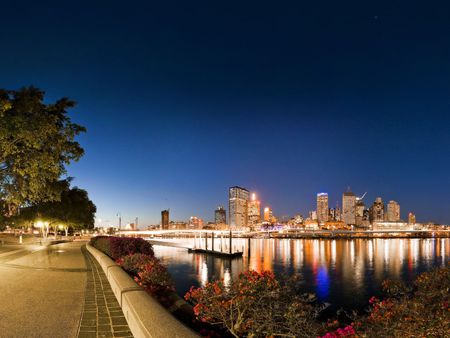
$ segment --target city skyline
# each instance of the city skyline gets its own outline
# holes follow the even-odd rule
[[[34,85],[45,91],[49,103],[66,96],[78,103],[69,113],[73,120],[87,128],[87,133],[77,139],[87,152],[82,159],[68,168],[68,175],[75,177],[73,184],[87,190],[97,209],[97,218],[115,225],[119,211],[125,224],[138,217],[141,226],[158,222],[161,210],[170,208],[173,219],[188,219],[192,214],[211,220],[216,205],[227,205],[226,188],[235,185],[253,187],[278,215],[305,214],[314,209],[316,192],[329,192],[329,205],[333,207],[347,185],[358,195],[368,190],[368,199],[373,200],[378,196],[401,202],[403,212],[414,211],[419,219],[449,224],[450,182],[448,175],[450,145],[449,126],[450,59],[448,19],[449,4],[427,7],[415,2],[401,3],[293,3],[274,6],[272,2],[234,4],[141,3],[128,7],[119,2],[99,3],[61,3],[45,6],[40,1],[6,2],[1,9],[7,14],[0,23],[0,35],[9,52],[0,54],[0,88],[13,89]]]

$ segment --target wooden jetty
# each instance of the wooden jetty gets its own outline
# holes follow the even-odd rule
[[[240,252],[231,252],[233,253],[226,252],[209,250],[197,248],[192,248],[188,249],[189,254],[190,253],[195,253],[208,254],[214,256],[225,258],[238,258],[243,256],[243,252],[239,251]]]

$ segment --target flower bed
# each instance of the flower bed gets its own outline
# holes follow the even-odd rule
[[[226,286],[222,280],[209,283],[200,288],[192,288],[184,297],[195,304],[194,311],[199,320],[225,327],[234,337],[272,337],[276,336],[333,338],[344,337],[352,338],[361,337],[449,337],[450,327],[450,265],[419,275],[413,284],[409,286],[397,281],[383,281],[383,288],[388,296],[383,300],[372,297],[369,301],[370,307],[367,315],[351,314],[352,323],[343,325],[336,320],[321,324],[317,317],[320,308],[311,298],[299,295],[293,284],[282,279],[277,281],[271,272],[263,272],[249,271],[240,275],[237,279]]]
[[[151,244],[147,241],[141,238],[120,237],[106,236],[98,236],[91,239],[90,244],[110,257],[114,260],[118,260],[124,256],[139,253],[151,256],[154,256],[153,248]]]

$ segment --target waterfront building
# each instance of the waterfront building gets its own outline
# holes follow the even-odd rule
[[[370,221],[372,224],[376,222],[383,222],[384,220],[384,204],[381,197],[377,197],[374,202],[370,209]]]
[[[267,207],[265,207],[264,210],[263,220],[266,222],[270,222],[271,223],[273,217],[273,213],[271,208]]]
[[[342,202],[342,221],[348,225],[354,225],[356,222],[356,196],[350,191],[348,191],[343,193]]]
[[[322,224],[328,221],[328,214],[329,210],[328,205],[328,194],[326,193],[318,193],[317,196],[317,205],[316,209],[317,217],[319,224]]]
[[[166,210],[161,211],[161,229],[165,230],[169,229],[169,211],[168,209]]]
[[[261,222],[261,204],[259,200],[257,200],[256,195],[257,194],[253,193],[249,202],[248,209],[248,226],[253,227],[254,227]]]
[[[230,227],[237,228],[243,228],[248,226],[248,211],[249,191],[246,189],[238,186],[234,186],[229,188],[229,223]]]
[[[397,222],[379,221],[375,221],[373,224],[373,229],[374,231],[385,230],[393,231],[402,230],[414,230],[414,229],[413,225],[411,225],[405,222]]]
[[[204,223],[203,219],[200,218],[195,216],[191,216],[189,222],[189,228],[192,229],[202,229],[204,225]]]
[[[416,217],[414,213],[413,212],[409,212],[408,217],[408,224],[416,224]]]
[[[316,221],[317,221],[317,212],[315,211],[309,211],[309,220]]]
[[[387,204],[387,208],[386,219],[388,222],[396,222],[400,221],[400,207],[399,203],[393,200],[392,200]]]
[[[329,221],[333,221],[337,222],[341,221],[341,209],[338,207],[334,208],[330,208],[329,210],[328,219]]]
[[[356,203],[355,210],[355,225],[358,226],[363,226],[364,215],[365,207],[364,203],[362,200],[358,199]]]
[[[219,205],[215,211],[215,224],[226,224],[226,211],[224,207]]]

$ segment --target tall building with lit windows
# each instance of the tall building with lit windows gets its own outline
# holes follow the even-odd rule
[[[399,203],[393,200],[391,200],[387,205],[387,207],[386,220],[390,222],[396,222],[400,221],[400,207]]]
[[[242,228],[248,226],[248,213],[249,191],[246,189],[238,186],[234,186],[229,188],[229,223],[230,227],[237,228]]]
[[[328,215],[329,211],[328,204],[328,194],[326,193],[318,193],[317,196],[317,206],[316,210],[317,214],[317,219],[319,223],[324,223],[328,221]]]
[[[165,230],[169,229],[169,210],[162,210],[161,213],[161,229]]]
[[[224,207],[219,205],[215,211],[215,223],[218,224],[226,224],[226,211]]]
[[[252,193],[251,198],[248,205],[248,226],[253,227],[251,226],[256,226],[257,224],[261,222],[261,204],[259,200],[257,200],[256,195],[255,193]]]
[[[384,217],[384,212],[385,210],[383,201],[381,197],[377,197],[374,202],[370,209],[370,221],[373,225],[374,222],[382,222],[385,220]]]
[[[355,194],[350,191],[348,191],[343,193],[342,204],[342,221],[348,225],[355,225],[356,223],[356,198]]]

